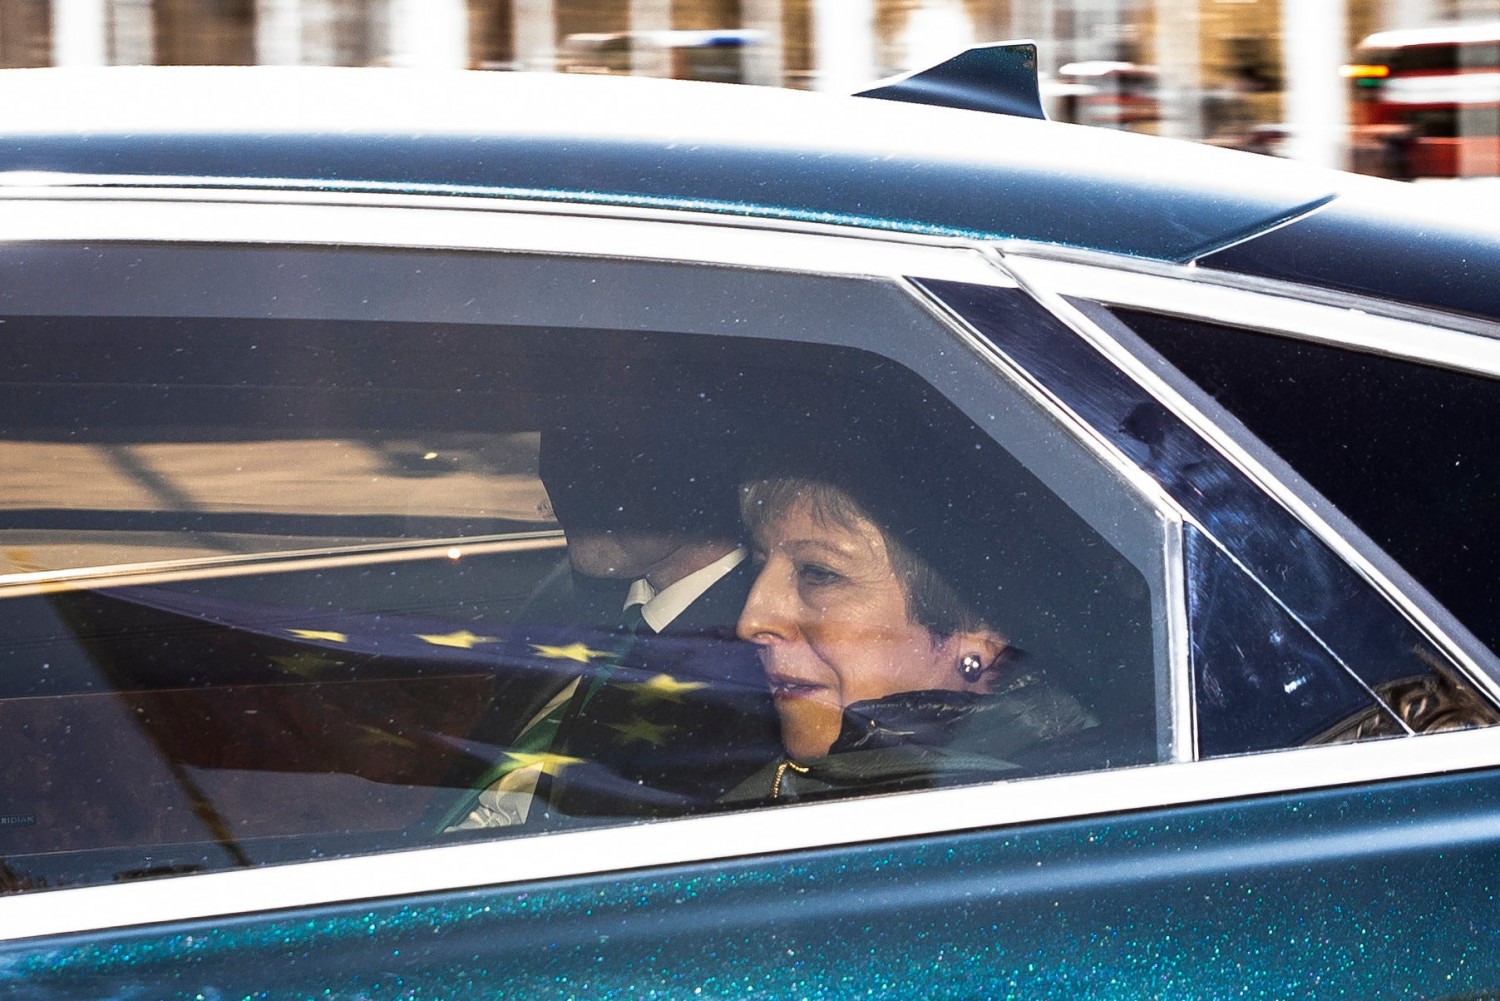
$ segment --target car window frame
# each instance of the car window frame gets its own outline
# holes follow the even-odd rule
[[[1500,732],[1432,735],[1415,747],[1396,741],[1283,751],[1211,761],[1180,761],[1115,770],[847,800],[483,843],[420,848],[404,852],[187,876],[145,883],[63,889],[0,899],[0,940],[14,939],[478,886],[498,886],[573,875],[792,852],[839,844],[865,843],[1272,793],[1500,764]],[[678,213],[623,213],[611,217],[488,205],[451,209],[452,200],[347,199],[389,216],[428,207],[457,222],[451,231],[402,217],[398,236],[374,219],[334,239],[308,224],[307,243],[519,250],[558,248],[557,222],[575,226],[623,258],[698,261],[720,255],[723,263],[868,277],[935,275],[1007,288],[1017,284],[984,247],[957,240],[827,232],[827,227],[735,224]],[[12,239],[176,240],[212,229],[227,214],[246,222],[246,242],[289,242],[268,217],[299,214],[340,219],[349,206],[323,194],[285,211],[266,212],[276,197],[191,193],[179,200],[156,190],[136,199],[113,192],[72,199],[80,215],[57,227],[43,210],[56,194],[19,203],[0,200],[0,223],[16,215]],[[694,256],[687,259],[664,240],[640,241],[645,223],[693,240]],[[1061,410],[1059,417],[1106,456],[1113,453],[1092,431]],[[1167,563],[1180,568],[1180,524],[1169,518]],[[1057,401],[1013,369],[1010,373],[1054,410]],[[1132,466],[1119,470],[1150,495],[1154,485]],[[517,224],[497,242],[496,218]],[[753,253],[738,241],[747,235],[757,242]]]

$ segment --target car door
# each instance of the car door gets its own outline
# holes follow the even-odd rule
[[[1206,403],[1119,310],[1147,310],[1194,283],[1141,279],[1107,261],[1069,266],[950,241],[745,229],[683,216],[604,218],[402,202],[274,205],[159,192],[148,214],[129,197],[15,205],[0,274],[15,373],[5,425],[13,491],[4,532],[7,668],[1,977],[22,996],[561,996],[1055,996],[1467,996],[1495,986],[1495,736],[1488,654],[1260,442]],[[713,780],[752,773],[779,753],[753,740],[759,678],[611,675],[622,694],[596,774],[631,794],[566,814],[537,799],[520,823],[466,832],[454,824],[546,697],[585,677],[610,639],[599,621],[545,615],[568,545],[540,469],[544,442],[581,409],[603,407],[692,468],[657,491],[696,492],[705,518],[747,467],[817,446],[828,464],[870,453],[929,516],[917,527],[966,584],[999,602],[1016,645],[1093,716],[1088,740],[1002,780],[791,804],[730,800],[675,782],[712,747]],[[593,496],[602,503],[632,474],[600,462]],[[680,706],[744,724],[744,730],[689,727]],[[1295,296],[1245,292],[1263,310],[1296,310]],[[1447,711],[1438,722],[1412,709],[1414,690]]]

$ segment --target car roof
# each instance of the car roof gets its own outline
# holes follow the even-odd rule
[[[1310,212],[1337,195],[1336,175],[1262,157],[1142,136],[993,114],[767,88],[634,78],[457,71],[244,67],[0,70],[0,184],[179,184],[444,193],[678,209],[1000,241],[1032,241],[1183,263]]]
[[[1500,299],[1495,295],[1494,276],[1500,268],[1499,188],[1476,186],[1474,181],[1451,182],[1443,186],[1407,185],[1371,178],[1349,178],[1340,197],[1313,213],[1195,261],[1200,269],[1273,279],[1492,319],[1500,319]]]

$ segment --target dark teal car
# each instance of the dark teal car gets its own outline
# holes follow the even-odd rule
[[[7,998],[1486,998],[1500,996],[1500,631],[1500,294],[1500,229],[1472,195],[1312,171],[1282,161],[1027,118],[1026,48],[1010,45],[855,98],[631,79],[357,70],[160,69],[0,73],[0,318],[0,987]]]

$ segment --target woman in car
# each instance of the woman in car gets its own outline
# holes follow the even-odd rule
[[[1025,666],[1003,631],[999,610],[976,611],[920,546],[922,503],[890,503],[891,497],[855,486],[857,480],[789,475],[755,478],[742,489],[742,510],[759,570],[737,628],[741,638],[757,645],[780,721],[785,757],[747,781],[729,797],[784,800],[860,790],[917,788],[994,778],[1033,769],[1046,748],[1096,726],[1096,720],[1071,697]],[[855,495],[882,497],[872,505]]]

